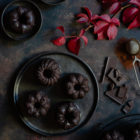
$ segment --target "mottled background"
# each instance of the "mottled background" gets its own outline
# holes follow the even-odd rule
[[[17,73],[18,69],[28,60],[33,56],[41,52],[48,51],[53,51],[68,52],[66,46],[58,47],[55,46],[49,41],[56,35],[55,30],[56,26],[63,25],[67,29],[66,33],[73,33],[80,30],[81,26],[74,23],[74,15],[80,12],[80,7],[84,6],[88,6],[94,13],[101,13],[101,7],[100,3],[95,0],[68,0],[60,5],[51,7],[52,6],[46,6],[38,2],[40,8],[43,16],[43,25],[40,31],[36,36],[31,39],[27,40],[23,42],[18,42],[12,41],[5,37],[1,31],[0,38],[0,99],[0,140],[63,140],[71,140],[69,139],[78,140],[87,140],[94,139],[93,133],[95,129],[99,128],[100,125],[106,123],[111,120],[123,115],[120,111],[121,106],[118,105],[103,95],[105,87],[106,86],[100,85],[100,98],[98,104],[97,109],[90,120],[87,125],[72,134],[66,136],[56,137],[43,137],[38,135],[30,130],[21,122],[16,113],[12,103],[12,99],[13,93],[12,89],[14,78]],[[89,32],[85,33],[89,40],[88,46],[80,50],[79,57],[86,61],[91,67],[99,80],[105,57],[108,56],[115,58],[117,61],[117,67],[129,77],[129,98],[134,99],[135,101],[135,108],[129,114],[139,113],[140,111],[139,104],[140,106],[139,98],[136,94],[135,88],[136,86],[136,82],[133,70],[128,71],[123,68],[115,54],[114,51],[118,40],[123,37],[134,37],[139,39],[140,35],[140,29],[134,29],[130,31],[127,30],[124,25],[121,25],[117,38],[115,40],[111,41],[106,40],[100,41],[95,40],[94,36]],[[0,4],[1,12],[5,4],[9,2],[9,0],[0,0]]]

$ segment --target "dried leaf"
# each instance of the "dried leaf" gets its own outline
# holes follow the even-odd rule
[[[59,46],[61,46],[65,44],[66,42],[66,40],[64,36],[60,37],[52,41],[54,45]]]
[[[80,46],[80,38],[76,37],[78,38],[75,38],[71,39],[68,43],[68,50],[73,53],[77,55],[79,54]]]

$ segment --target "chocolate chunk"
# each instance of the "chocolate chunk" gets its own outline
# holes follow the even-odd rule
[[[105,82],[104,81],[107,70],[109,61],[110,59],[110,57],[107,57],[106,60],[106,64],[105,64],[102,76],[101,83]]]
[[[107,77],[113,81],[111,82],[114,82],[116,86],[121,86],[125,83],[126,83],[128,78],[125,76],[120,72],[119,71],[119,70],[112,68],[107,76],[109,76]]]
[[[126,96],[127,92],[127,88],[125,86],[121,86],[123,87],[120,87],[118,92],[117,95],[119,98],[124,98]]]
[[[124,104],[124,103],[127,99],[127,88],[125,87],[120,87],[118,88],[120,89],[116,88],[115,89],[105,92],[106,97],[107,96],[114,101],[121,105]]]
[[[123,106],[122,110],[126,115],[128,113],[133,109],[134,105],[134,101],[132,100],[130,101],[128,101],[125,106]]]

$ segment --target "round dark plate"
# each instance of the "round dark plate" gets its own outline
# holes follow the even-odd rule
[[[112,121],[106,125],[102,128],[100,136],[99,135],[98,140],[101,140],[103,136],[104,136],[106,132],[109,132],[113,130],[117,130],[123,134],[124,134],[124,135],[127,140],[131,140],[132,133],[133,129],[137,123],[140,123],[140,114],[136,114],[132,115],[128,115],[117,119]]]
[[[95,76],[91,68],[77,56],[70,54],[55,52],[45,52],[33,58],[28,62],[25,65],[20,71],[17,76],[16,81],[14,87],[14,102],[19,112],[20,117],[25,124],[34,131],[43,135],[60,135],[67,134],[76,130],[86,124],[92,115],[96,107],[98,99],[98,95],[99,91],[98,84]],[[60,129],[56,124],[54,115],[55,111],[55,107],[57,103],[64,102],[62,101],[67,102],[65,101],[70,101],[75,102],[75,103],[79,108],[81,112],[81,120],[78,126],[74,127],[73,129],[67,130]],[[36,119],[36,118],[31,117],[26,114],[25,104],[25,100],[27,99],[28,94],[34,91],[39,91],[37,90],[42,90],[46,92],[48,96],[51,100],[51,108],[49,112],[45,118]],[[89,93],[82,99],[76,100],[69,99],[66,95],[63,94],[64,87],[63,78],[64,78],[70,73],[80,73],[87,77],[89,81],[89,85],[90,89]],[[39,63],[46,58],[53,58],[60,66],[62,75],[58,83],[53,86],[48,88],[42,85],[41,85],[36,76],[36,70]]]
[[[7,5],[4,9],[2,13],[1,20],[2,27],[5,34],[12,39],[17,40],[23,40],[33,36],[40,30],[42,23],[42,16],[40,11],[37,5],[31,1],[29,0],[25,0],[19,1],[21,0],[17,0],[13,1]],[[21,34],[15,33],[12,31],[11,30],[9,27],[8,21],[7,16],[8,18],[8,13],[15,8],[19,6],[24,6],[29,8],[34,11],[34,12],[36,16],[36,22],[34,28],[30,31],[32,32]]]
[[[41,0],[43,3],[51,5],[56,5],[61,3],[65,1],[66,0]]]

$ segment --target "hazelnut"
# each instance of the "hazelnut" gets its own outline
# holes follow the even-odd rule
[[[135,55],[139,53],[140,51],[140,42],[137,40],[132,38],[132,39],[129,40],[126,44],[126,51],[131,55]]]

